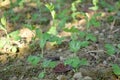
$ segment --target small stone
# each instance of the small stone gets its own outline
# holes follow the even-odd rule
[[[81,72],[77,72],[79,73],[75,73],[73,77],[74,79],[81,80],[83,76],[82,76]]]
[[[57,78],[57,80],[67,80],[67,77],[64,75],[59,75]]]
[[[104,60],[103,63],[105,65],[107,65],[107,61]]]
[[[94,34],[99,34],[99,31],[95,31]]]
[[[109,40],[110,39],[115,37],[112,35],[108,35]]]
[[[82,79],[84,80],[92,80],[92,78],[88,76],[87,76]]]

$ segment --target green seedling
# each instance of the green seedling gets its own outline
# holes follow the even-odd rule
[[[45,33],[43,34],[41,30],[37,28],[36,31],[36,38],[40,39],[39,40],[39,45],[41,49],[42,57],[44,52],[43,51],[45,45],[47,41],[50,37],[51,36],[47,33]]]
[[[117,64],[113,64],[112,67],[114,74],[120,76],[120,68]]]
[[[39,79],[43,79],[45,76],[46,72],[43,71],[39,73],[38,77]]]
[[[98,27],[100,26],[100,23],[97,19],[97,17],[101,16],[101,13],[96,13],[98,14],[95,14],[89,19],[86,13],[86,19],[87,23],[86,25],[87,31],[91,26]]]
[[[42,67],[45,68],[53,68],[58,64],[54,61],[48,60],[44,60],[42,64]]]
[[[95,6],[88,8],[95,11],[98,10],[99,6],[98,8],[98,4],[99,0],[92,0],[92,4]]]
[[[57,31],[56,22],[57,24],[56,17],[56,13],[54,9],[54,5],[51,3],[49,4],[44,5],[49,9],[49,10],[52,16],[53,22],[52,26],[51,27],[48,32],[48,33],[53,35],[57,35],[58,32]]]
[[[10,46],[9,49],[10,50],[14,53],[18,52],[17,51],[17,47],[10,44],[10,38],[11,38],[16,41],[20,40],[19,31],[14,31],[8,34],[6,28],[1,26],[1,29],[4,30],[7,36],[7,38],[5,39],[0,39],[0,48],[2,48],[6,45],[9,45]],[[6,23],[4,19],[1,19],[2,24],[5,25],[6,25]]]
[[[87,47],[89,44],[89,42],[87,41],[81,41],[80,46],[81,44],[81,48]]]
[[[57,33],[57,29],[56,26],[51,26],[51,27],[47,33],[54,35],[57,35],[58,31]]]
[[[7,32],[6,25],[7,27],[7,21],[5,17],[6,16],[2,16],[1,21],[0,29],[2,29],[5,33],[7,37],[8,39],[9,37],[9,36]]]
[[[56,45],[57,44],[61,44],[64,39],[64,37],[58,37],[54,35],[51,35],[48,41],[51,42],[53,42],[53,46],[55,42]]]
[[[71,17],[68,15],[69,10],[65,9],[66,10],[62,10],[62,12],[58,13],[56,16],[59,21],[58,26],[61,30],[62,27],[62,30],[65,26],[66,21]]]
[[[94,42],[98,41],[97,40],[97,39],[93,34],[89,33],[86,35],[86,39],[87,41],[90,40]]]
[[[23,26],[31,30],[31,31],[36,29],[35,26],[34,26],[30,24],[23,24]]]
[[[41,59],[41,57],[33,56],[29,56],[27,60],[28,62],[34,66],[36,66],[38,64]]]
[[[53,19],[54,20],[56,16],[56,13],[54,9],[54,5],[51,3],[49,4],[44,5],[49,9]]]
[[[41,49],[42,56],[44,52],[43,51],[44,48],[47,41],[52,42],[51,44],[54,44],[52,45],[57,44],[61,44],[63,39],[65,39],[61,37],[61,38],[58,37],[54,35],[47,33],[41,33],[43,32],[39,29],[36,29],[36,36],[39,40],[39,45],[42,50]]]
[[[83,1],[81,0],[77,0],[73,2],[72,1],[71,8],[72,13],[73,12],[71,16],[72,16],[73,20],[76,20],[76,15],[80,14],[80,12],[77,12],[77,10],[76,6]]]
[[[70,29],[66,28],[64,28],[64,31],[74,33],[78,33],[80,31],[76,28],[74,27],[76,26],[72,26]]]
[[[111,55],[115,54],[116,51],[114,46],[111,44],[105,44],[105,47],[107,54]]]
[[[85,38],[86,34],[87,33],[83,31],[79,31],[78,36],[79,34],[80,38]]]
[[[0,39],[0,48],[3,48],[5,45],[7,41],[6,39]]]
[[[64,62],[65,65],[67,65],[67,64],[71,66],[76,69],[83,65],[87,65],[88,64],[87,60],[83,58],[84,59],[80,59],[77,57],[73,57],[66,59]]]
[[[76,53],[80,48],[81,46],[80,41],[75,40],[71,40],[73,41],[70,41],[69,46],[70,46],[70,50],[76,54]]]
[[[20,40],[21,38],[19,35],[20,31],[19,33],[19,30],[15,30],[17,31],[14,31],[10,33],[9,34],[10,37],[16,41]]]
[[[53,68],[58,64],[54,61],[44,59],[41,65],[42,65],[43,71],[39,74],[39,78],[44,78],[46,74],[45,75],[46,71],[46,68]]]

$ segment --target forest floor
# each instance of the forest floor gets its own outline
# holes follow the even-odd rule
[[[41,53],[41,49],[40,49],[38,44],[31,48],[29,45],[31,41],[31,37],[34,35],[32,31],[26,28],[23,28],[21,24],[23,21],[22,19],[23,17],[18,20],[19,21],[15,23],[11,23],[9,20],[9,27],[8,27],[10,31],[7,32],[9,32],[19,29],[21,32],[21,36],[27,37],[22,41],[17,42],[17,46],[19,45],[23,47],[19,48],[18,46],[18,51],[15,53],[13,53],[5,51],[6,49],[7,48],[1,49],[0,56],[1,63],[0,66],[0,80],[120,80],[119,76],[116,76],[113,72],[112,67],[111,69],[112,64],[120,64],[120,50],[116,51],[116,53],[115,54],[111,56],[107,54],[104,46],[106,43],[113,44],[116,48],[117,44],[120,44],[120,19],[115,20],[111,21],[108,21],[107,17],[109,15],[116,16],[116,13],[114,14],[106,12],[104,12],[106,16],[100,19],[101,26],[97,28],[93,27],[94,28],[91,28],[89,32],[91,32],[97,37],[97,41],[95,42],[90,42],[92,43],[88,46],[79,50],[77,53],[77,55],[80,59],[82,58],[86,58],[88,62],[88,65],[82,66],[75,71],[73,70],[72,69],[66,72],[60,73],[56,73],[51,69],[48,68],[46,71],[47,71],[46,76],[42,79],[38,79],[37,77],[42,70],[43,68],[39,67],[42,65],[38,64],[37,66],[33,66],[28,63],[27,60],[28,56],[33,55],[38,55]],[[48,43],[47,43],[45,48],[44,49],[44,56],[46,59],[50,58],[57,58],[57,63],[62,63],[62,61],[66,58],[73,56],[73,54],[70,50],[68,45],[70,40],[68,37],[68,39],[62,42],[62,44],[56,46],[52,46]],[[78,19],[77,21],[73,22],[71,21],[66,23],[66,26],[76,26],[82,30],[84,31],[86,29],[84,29],[86,24],[81,22],[83,21],[84,23],[84,19]],[[50,21],[46,26],[46,22],[41,25],[39,25],[39,22],[34,21],[30,20],[30,22],[27,20],[24,22],[35,23],[35,25],[41,28],[42,28],[43,31],[47,31],[50,26],[52,21]],[[25,8],[27,9],[21,10],[20,14],[24,15],[22,16],[27,16],[29,20],[29,15],[33,13],[37,12],[37,8],[36,10],[32,8]],[[63,32],[60,33],[61,36],[65,36],[65,35],[69,37],[71,35],[68,33],[63,31]],[[0,34],[1,38],[5,38],[4,34],[1,33],[4,31],[0,30]],[[93,15],[92,14],[91,10],[90,13],[88,10],[88,14],[91,15]],[[4,10],[4,9],[0,11],[1,12],[0,16]],[[47,15],[49,19],[49,15],[47,13]],[[79,78],[82,77],[81,79],[76,79]],[[84,5],[86,4],[81,4]],[[82,24],[82,28],[81,26]]]

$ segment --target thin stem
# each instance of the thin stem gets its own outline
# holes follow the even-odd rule
[[[41,50],[42,57],[44,57],[43,47]]]

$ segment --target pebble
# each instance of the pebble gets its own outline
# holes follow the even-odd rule
[[[57,78],[57,80],[67,80],[67,77],[64,75],[59,75]]]
[[[92,80],[92,78],[88,76],[87,76],[82,79],[84,80]]]
[[[77,72],[79,73],[75,73],[73,77],[74,79],[81,80],[83,77],[81,73],[82,72]]]

